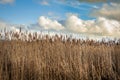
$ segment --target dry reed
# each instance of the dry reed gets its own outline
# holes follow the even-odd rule
[[[56,35],[55,37],[54,35],[54,41],[46,35],[46,39],[42,39],[32,38],[37,40],[30,41],[14,40],[0,40],[0,80],[120,80],[120,43],[115,43],[114,41],[104,42],[97,42],[93,40],[77,40],[77,41],[74,39],[70,40],[69,37],[66,41],[62,41],[62,38],[60,38]]]

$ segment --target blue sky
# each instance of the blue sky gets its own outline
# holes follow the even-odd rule
[[[89,34],[95,35],[98,34],[104,36],[115,36],[119,37],[120,35],[120,0],[0,0],[0,29],[2,29],[6,27],[9,29],[11,29],[18,30],[18,26],[19,28],[23,23],[23,29],[29,29],[37,31],[40,31],[41,29],[45,30],[58,31],[70,32],[79,34],[84,33],[88,35]]]
[[[94,19],[88,15],[90,14],[90,13],[93,8],[94,10],[94,6],[100,6],[100,3],[94,4],[85,3],[81,3],[75,2],[79,4],[76,4],[72,2],[70,4],[69,0],[68,2],[64,2],[56,0],[47,1],[48,0],[17,0],[12,3],[10,5],[9,3],[7,4],[0,4],[0,19],[1,19],[7,22],[15,24],[29,24],[37,22],[37,21],[40,15],[41,16],[47,16],[47,17],[55,19],[55,18],[60,20],[65,19],[67,14],[69,13],[73,13],[79,15],[79,17],[80,17],[85,20],[90,19]],[[45,3],[46,2],[46,5]]]

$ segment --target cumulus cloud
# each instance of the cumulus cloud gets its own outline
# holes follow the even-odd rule
[[[110,4],[112,5],[105,4],[99,9],[93,11],[92,16],[99,17],[104,17],[110,19],[112,19],[120,21],[120,4],[112,3]]]
[[[65,28],[61,25],[63,24],[61,24],[57,21],[56,20],[52,20],[43,16],[40,17],[38,22],[40,26],[44,29],[48,29],[59,30],[63,30]]]
[[[68,19],[64,20],[64,24],[61,23],[56,20],[53,20],[43,16],[39,17],[38,26],[37,24],[35,25],[31,25],[30,27],[25,25],[16,25],[8,24],[2,21],[0,21],[0,30],[3,30],[5,28],[9,30],[18,31],[19,31],[19,28],[22,27],[22,30],[35,30],[39,31],[44,30],[49,30],[64,31],[76,33],[80,34],[83,33],[87,35],[97,35],[104,36],[119,37],[120,39],[120,22],[116,20],[107,19],[103,17],[100,17],[94,20],[83,20],[76,15],[70,14],[72,15],[67,16],[67,18]]]
[[[10,4],[14,2],[16,0],[0,0],[0,4]]]
[[[69,16],[65,22],[65,27],[66,25],[67,30],[74,32],[80,33],[93,34],[98,34],[104,36],[118,36],[116,37],[120,36],[120,23],[119,22],[115,20],[111,20],[101,17],[100,17],[95,20],[83,20],[74,15],[70,15],[72,16]]]
[[[83,25],[83,21],[76,16],[74,15],[69,16],[66,20],[65,23],[66,28],[70,30],[70,31],[77,32],[86,32],[87,30],[84,24]]]
[[[83,20],[76,15],[72,15],[72,14],[68,16],[66,20],[64,20],[64,24],[57,22],[59,21],[53,20],[52,20],[43,16],[42,15],[39,19],[39,23],[38,21],[40,27],[44,28],[42,29],[52,30],[50,29],[54,30],[58,30],[56,31],[62,30],[71,32],[80,34],[83,33],[87,35],[95,35],[106,36],[119,37],[120,35],[120,22],[116,21],[117,20],[112,20],[101,17],[98,18],[94,20]]]

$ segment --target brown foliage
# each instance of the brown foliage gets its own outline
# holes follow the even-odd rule
[[[103,42],[96,42],[92,40],[85,40],[87,41],[81,40],[77,40],[77,42],[74,38],[71,42],[69,39],[65,42],[61,40],[61,38],[56,37],[54,41],[46,36],[48,38],[29,42],[30,41],[13,40],[9,41],[5,40],[4,41],[0,40],[0,80],[120,80],[120,44],[118,43],[116,44],[111,42],[107,43]]]

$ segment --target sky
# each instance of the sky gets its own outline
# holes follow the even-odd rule
[[[41,30],[45,30],[67,32],[71,32],[79,34],[84,33],[87,35],[91,34],[92,35],[96,35],[108,36],[119,37],[120,35],[120,0],[0,0],[0,29],[2,29],[6,27],[9,29],[12,29],[17,30],[20,25],[21,27],[22,25],[23,29],[39,31]]]

